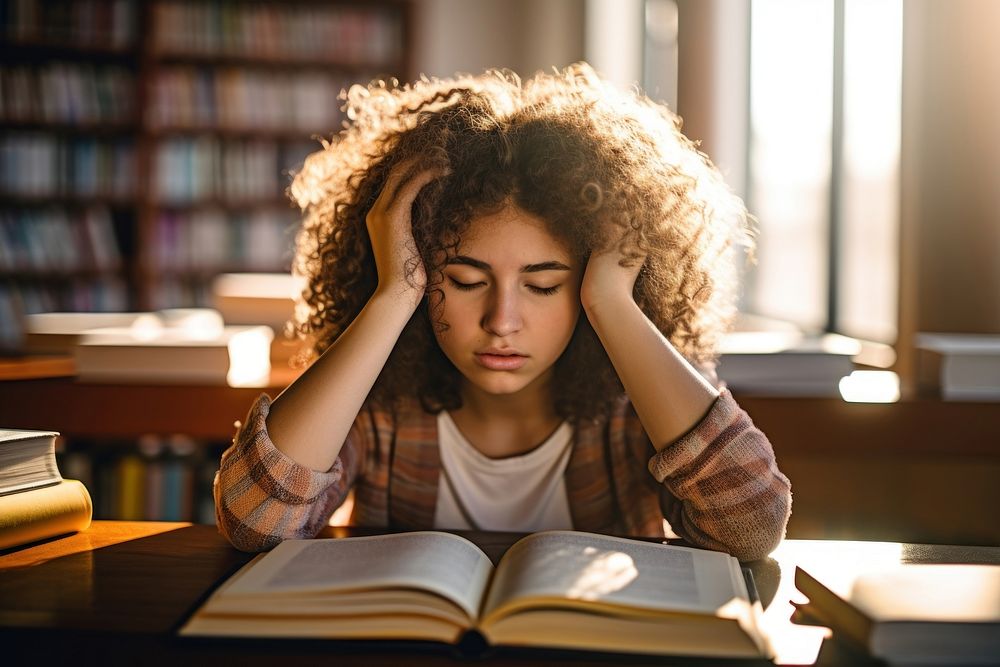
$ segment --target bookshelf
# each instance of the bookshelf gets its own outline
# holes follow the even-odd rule
[[[116,311],[209,305],[211,279],[220,272],[285,271],[290,265],[294,230],[300,216],[284,195],[289,176],[318,145],[316,138],[333,134],[341,127],[340,89],[377,77],[410,78],[410,4],[404,0],[265,0],[250,2],[215,0],[21,0],[0,5],[0,352],[18,352],[25,314],[55,310]]]
[[[291,175],[319,145],[317,139],[335,134],[342,125],[340,90],[376,78],[411,79],[411,4],[406,0],[15,0],[0,3],[0,356],[21,351],[25,315],[51,311],[129,311],[210,305],[210,283],[219,273],[283,271],[289,269],[299,214],[284,194]],[[213,521],[210,482],[229,434],[186,432],[183,420],[164,430],[90,434],[66,428],[60,456],[64,475],[84,480],[94,496],[96,518]],[[42,402],[74,409],[48,394]],[[107,407],[85,418],[99,422]],[[216,414],[228,430],[230,417]]]
[[[134,252],[136,213],[140,188],[137,171],[139,63],[138,4],[121,0],[88,0],[77,2],[10,2],[0,5],[0,214],[0,350],[16,350],[21,336],[21,317],[26,313],[62,309],[91,310],[126,310],[136,302],[128,281],[129,261]]]

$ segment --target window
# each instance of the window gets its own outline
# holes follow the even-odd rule
[[[750,16],[750,108],[748,205],[759,220],[758,264],[747,275],[744,310],[789,320],[808,330],[835,331],[878,341],[893,342],[896,335],[898,279],[898,175],[899,170],[902,0],[752,0]]]

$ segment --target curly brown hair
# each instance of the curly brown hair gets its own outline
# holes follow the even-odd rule
[[[304,362],[326,350],[357,316],[377,288],[377,272],[365,220],[393,168],[402,162],[410,173],[437,168],[447,173],[423,189],[412,207],[412,228],[419,256],[410,259],[410,272],[422,261],[427,271],[427,294],[440,290],[446,258],[453,254],[471,219],[513,204],[544,219],[583,263],[592,251],[617,244],[627,262],[646,257],[634,289],[634,299],[648,317],[684,356],[699,365],[713,360],[719,336],[727,329],[735,312],[736,252],[739,247],[752,248],[750,225],[743,203],[730,191],[710,161],[681,133],[679,117],[637,92],[623,92],[602,81],[587,64],[577,64],[550,74],[540,73],[523,83],[512,71],[490,70],[483,75],[421,80],[411,85],[380,82],[352,87],[346,94],[346,128],[308,158],[290,186],[290,194],[304,212],[293,270],[306,280],[291,330],[309,343],[300,361]],[[443,326],[426,297],[403,331],[369,397],[390,408],[400,398],[418,398],[430,412],[460,407],[459,374],[436,344],[433,326]],[[555,366],[554,400],[557,413],[573,422],[601,418],[624,390],[605,351],[586,317],[580,317],[573,338]]]

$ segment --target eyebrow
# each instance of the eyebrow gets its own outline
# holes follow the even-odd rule
[[[521,267],[519,272],[524,273],[529,273],[558,270],[561,271],[571,271],[571,267],[557,261],[547,261],[538,263],[528,264]],[[447,264],[467,265],[485,271],[492,271],[491,265],[483,261],[462,255],[458,255],[448,259]]]

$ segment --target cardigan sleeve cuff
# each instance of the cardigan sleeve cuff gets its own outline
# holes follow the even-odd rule
[[[240,426],[234,440],[234,446],[223,455],[222,467],[226,468],[226,458],[233,457],[244,459],[244,472],[259,486],[265,489],[271,497],[292,505],[313,503],[343,476],[343,465],[339,456],[328,472],[318,472],[296,462],[274,446],[267,431],[266,422],[271,402],[269,396],[261,394],[251,408],[244,424]]]
[[[698,469],[709,462],[706,456],[709,446],[722,440],[727,442],[731,448],[734,443],[732,438],[726,435],[736,436],[742,429],[745,413],[727,389],[723,389],[705,417],[685,435],[652,456],[648,463],[648,469],[659,484],[681,473],[685,476],[697,473]],[[756,452],[747,451],[747,459],[755,459],[760,455]],[[740,453],[730,450],[729,454],[741,458]]]

